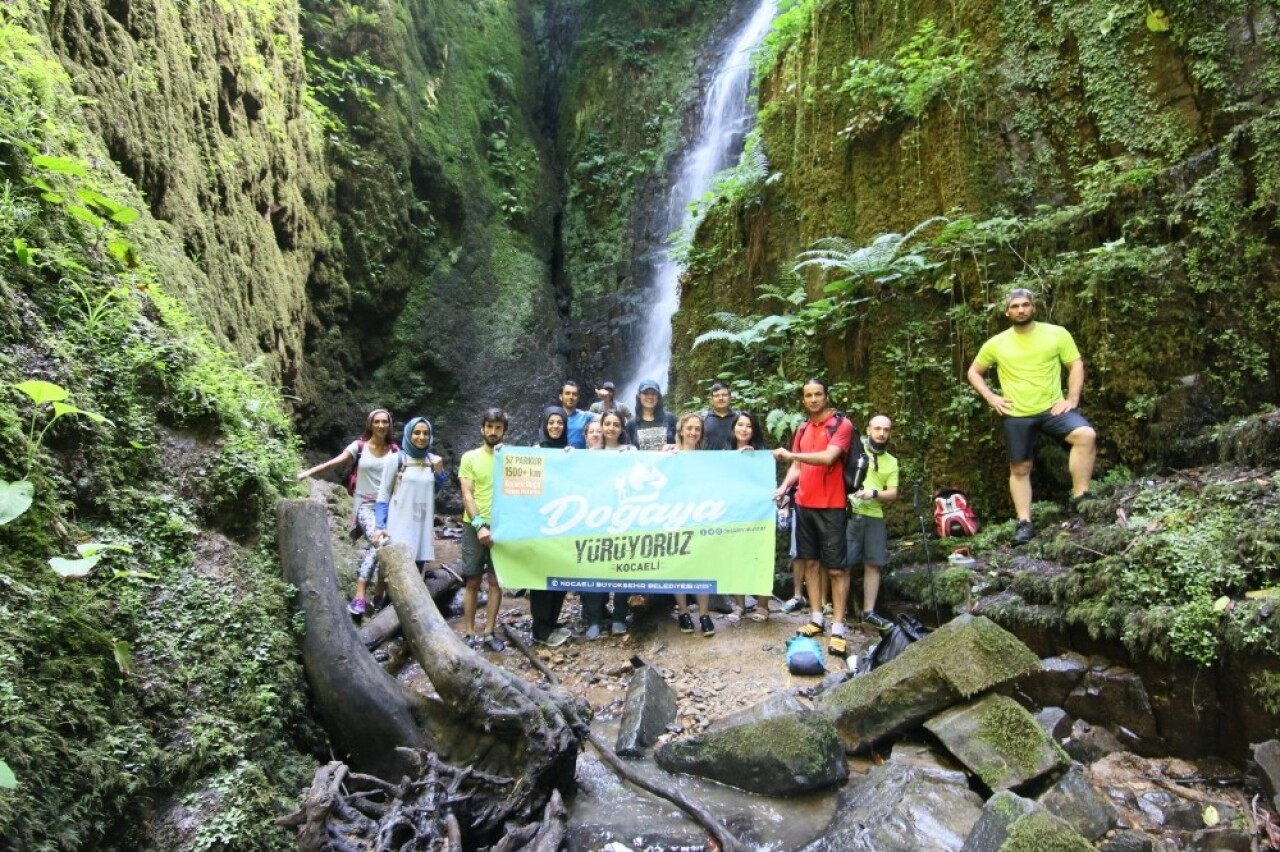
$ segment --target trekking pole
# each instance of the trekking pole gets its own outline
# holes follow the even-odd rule
[[[925,549],[926,563],[929,579],[931,595],[934,607],[936,624],[940,626],[942,625],[936,588],[925,518],[922,510],[921,495],[921,483],[918,481],[913,484],[913,505],[918,518]]]

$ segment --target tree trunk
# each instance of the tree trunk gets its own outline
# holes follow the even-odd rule
[[[359,639],[367,649],[373,650],[396,636],[400,631],[398,617],[393,606],[380,610],[374,618],[366,620],[359,629]],[[445,570],[429,571],[424,581],[429,595],[434,601],[439,601],[442,596],[451,595],[462,586],[455,575]]]
[[[301,641],[305,672],[325,729],[347,762],[359,771],[396,781],[414,770],[414,762],[395,748],[434,749],[435,744],[421,726],[428,713],[428,701],[406,690],[382,670],[359,641],[335,577],[328,513],[322,504],[306,500],[284,500],[278,506],[278,543],[284,578],[298,589],[298,604],[304,616],[305,629]]]

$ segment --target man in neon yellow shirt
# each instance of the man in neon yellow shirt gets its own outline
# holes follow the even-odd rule
[[[1084,385],[1084,364],[1071,334],[1061,326],[1036,322],[1032,292],[1018,287],[1006,296],[1006,313],[1013,326],[985,342],[967,372],[967,378],[983,398],[1004,420],[1004,431],[1010,468],[1009,486],[1017,520],[1013,545],[1023,545],[1035,536],[1030,518],[1032,495],[1030,476],[1036,435],[1042,431],[1070,445],[1069,470],[1072,480],[1073,503],[1087,497],[1096,457],[1096,431],[1077,409]],[[984,378],[993,366],[998,370],[1001,393],[994,392]],[[1061,374],[1063,366],[1067,371],[1067,393],[1063,396]]]
[[[876,415],[868,422],[866,447],[868,464],[861,489],[849,497],[850,516],[847,528],[848,565],[851,569],[861,561],[864,571],[861,622],[883,633],[892,628],[892,622],[875,612],[882,569],[888,562],[887,534],[884,519],[884,505],[897,500],[899,485],[899,466],[897,458],[887,451],[893,423],[886,415]],[[831,653],[845,658],[845,645],[837,645],[833,634]]]
[[[494,652],[503,651],[505,644],[495,633],[502,593],[494,568],[490,549],[493,543],[490,527],[493,497],[493,475],[496,449],[500,447],[508,427],[508,416],[499,408],[489,408],[484,412],[481,432],[483,440],[482,446],[464,453],[460,462],[459,477],[464,506],[462,545],[462,572],[465,582],[463,605],[463,618],[467,644],[477,648],[479,644],[474,635],[478,594],[482,578],[487,578],[489,591],[486,612],[486,635],[482,646]]]

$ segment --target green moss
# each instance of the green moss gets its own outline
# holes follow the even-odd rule
[[[1007,840],[1000,847],[1001,852],[1085,852],[1095,848],[1063,820],[1043,810],[1037,810],[1015,821],[1010,827]]]
[[[1036,771],[1041,756],[1047,747],[1055,753],[1060,764],[1066,765],[1070,760],[1059,746],[1048,738],[1032,716],[1013,700],[1002,696],[990,696],[984,703],[984,708],[978,723],[977,738],[993,747],[1002,758],[1010,760],[1022,775],[1030,775]],[[991,788],[999,786],[1007,771],[1005,765],[976,767],[977,774]]]

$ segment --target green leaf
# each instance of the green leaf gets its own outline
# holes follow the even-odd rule
[[[101,559],[102,555],[96,555],[91,557],[79,559],[68,559],[60,557],[53,557],[48,560],[48,564],[56,573],[65,578],[72,579],[78,579],[88,575]]]
[[[131,546],[124,544],[93,542],[84,543],[77,546],[77,551],[84,557],[92,557],[109,552],[119,552],[132,553],[133,550]]]
[[[1213,612],[1217,613],[1221,613],[1227,610],[1231,604],[1231,599],[1227,596],[1222,596],[1215,601],[1213,605]]]
[[[78,177],[86,177],[88,172],[84,161],[48,155],[34,155],[32,159],[32,165],[41,170],[61,174],[72,175]]]
[[[127,443],[134,449],[139,450],[145,450],[146,446],[140,442],[135,440],[131,440]]]
[[[1220,821],[1220,816],[1215,806],[1209,805],[1205,807],[1202,817],[1205,827],[1215,827]]]
[[[36,405],[41,405],[58,401],[66,400],[69,396],[68,392],[60,386],[53,383],[41,380],[29,380],[13,385],[13,387],[31,398]]]
[[[81,409],[69,403],[54,401],[53,406],[55,419],[67,414],[72,414],[86,417],[97,423],[106,423],[113,425],[107,418],[100,414],[93,412]]]
[[[4,525],[18,518],[28,510],[33,503],[34,487],[32,483],[24,480],[16,482],[0,481],[0,525]]]
[[[105,220],[84,206],[72,204],[68,204],[66,208],[68,213],[73,217],[97,229],[105,226]]]
[[[0,789],[17,789],[18,783],[16,776],[12,770],[4,760],[0,760]]]
[[[1162,8],[1149,10],[1146,19],[1147,28],[1152,32],[1165,32],[1169,31],[1171,24],[1167,14]]]
[[[112,646],[114,658],[117,665],[122,674],[128,675],[132,673],[132,664],[131,649],[129,643],[122,640],[115,640]]]
[[[18,238],[14,238],[13,243],[14,252],[19,264],[26,266],[33,266],[33,250],[29,248],[25,240]]]
[[[136,268],[139,264],[139,258],[136,250],[132,243],[122,239],[112,239],[107,244],[108,252],[127,268]]]

